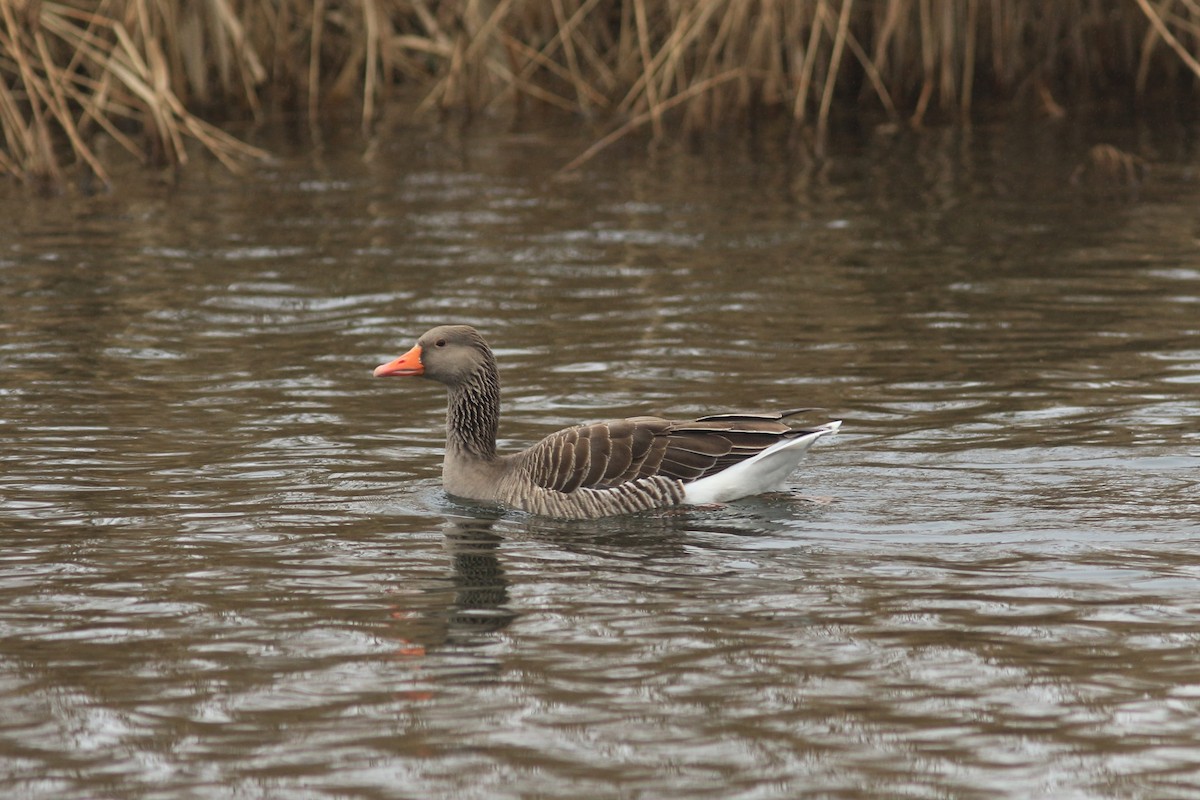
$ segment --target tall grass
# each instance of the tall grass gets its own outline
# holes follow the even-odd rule
[[[205,150],[234,169],[264,155],[204,119],[270,116],[274,110],[299,110],[316,126],[328,109],[354,102],[367,129],[397,83],[418,89],[422,98],[413,112],[522,114],[542,106],[559,109],[608,130],[576,163],[630,132],[643,129],[656,138],[678,130],[703,130],[772,116],[789,120],[820,145],[834,116],[865,113],[911,125],[970,118],[981,99],[1029,103],[1051,114],[1062,114],[1091,93],[1134,100],[1164,86],[1191,92],[1200,73],[1200,0],[566,0],[21,0],[0,0],[0,170],[29,183],[60,184],[75,170],[110,180],[96,143],[106,137],[144,163],[184,164],[194,148]]]

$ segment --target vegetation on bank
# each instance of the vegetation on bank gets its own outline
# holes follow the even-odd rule
[[[353,103],[368,129],[395,86],[417,91],[414,113],[525,113],[539,107],[559,108],[607,132],[577,162],[620,137],[641,129],[653,137],[774,117],[789,119],[820,145],[832,114],[867,112],[914,127],[935,119],[968,120],[980,100],[1025,103],[1053,116],[1097,96],[1132,104],[1156,90],[1193,93],[1200,73],[1200,0],[753,0],[58,0],[0,0],[0,171],[31,185],[60,185],[76,173],[109,182],[104,151],[114,143],[146,164],[183,165],[197,144],[233,169],[266,155],[210,122],[240,118],[269,119],[273,111],[302,111],[315,126],[327,111]]]

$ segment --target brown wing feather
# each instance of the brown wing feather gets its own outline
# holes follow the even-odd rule
[[[763,413],[726,413],[703,416],[693,421],[697,422],[718,421],[777,421],[800,414],[818,410],[810,407],[802,407],[779,412]]]
[[[706,442],[705,459],[683,459],[687,469],[674,472],[674,476],[684,480],[693,480],[716,473],[757,454],[782,440],[801,433],[779,421],[789,414],[758,415],[738,414],[714,415],[687,422],[674,423],[670,436],[672,457],[676,453],[675,442],[680,442],[680,448],[691,447],[696,450],[694,442],[702,441]],[[672,466],[681,459],[672,458]]]
[[[531,447],[522,454],[529,476],[536,485],[566,493],[582,488],[609,488],[642,478],[664,476],[688,482],[718,472],[759,453],[782,440],[807,433],[789,426],[781,420],[806,408],[775,414],[727,414],[707,416],[691,421],[672,422],[656,417],[636,417],[577,426],[557,432]]]
[[[657,475],[667,446],[667,435],[671,425],[668,421],[654,417],[636,417],[610,423],[614,442],[620,441],[626,443],[630,452],[630,459],[627,465],[622,469],[613,468],[608,470],[598,486],[609,487],[630,481]]]
[[[674,430],[669,434],[666,451],[659,469],[660,473],[686,481],[694,480],[712,469],[720,457],[726,455],[730,450],[730,444],[724,437],[707,432],[683,431]]]
[[[667,446],[667,435],[671,424],[665,420],[651,417],[641,417],[625,420],[616,420],[572,427],[552,434],[522,453],[529,476],[537,486],[569,493],[579,488],[600,488],[613,486],[638,478],[657,474]]]

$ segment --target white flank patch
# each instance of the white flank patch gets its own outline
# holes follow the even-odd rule
[[[785,481],[797,467],[811,445],[822,436],[836,432],[841,424],[839,420],[819,427],[809,434],[779,442],[755,456],[720,472],[685,485],[684,504],[701,504],[724,503],[744,497],[780,489]]]

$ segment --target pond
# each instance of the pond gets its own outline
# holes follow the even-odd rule
[[[589,144],[576,132],[388,129],[369,145],[336,139],[320,150],[269,141],[280,160],[244,177],[196,162],[175,186],[130,174],[111,196],[40,198],[5,190],[0,277],[0,787],[18,798],[394,798],[1193,797],[1200,791],[1200,267],[1195,128],[1037,124],[919,132],[849,131],[822,162],[783,142],[712,139],[655,148],[625,141],[566,177],[556,172]],[[445,496],[440,485],[445,392],[425,380],[373,380],[371,370],[444,321],[475,324],[496,349],[503,385],[502,449],[517,448],[570,423],[649,413],[673,416],[814,406],[817,419],[844,419],[842,433],[817,443],[785,492],[714,507],[572,523],[471,506]],[[1110,141],[1154,162],[1142,189],[1101,194],[1071,183],[1074,167],[1096,141]]]

